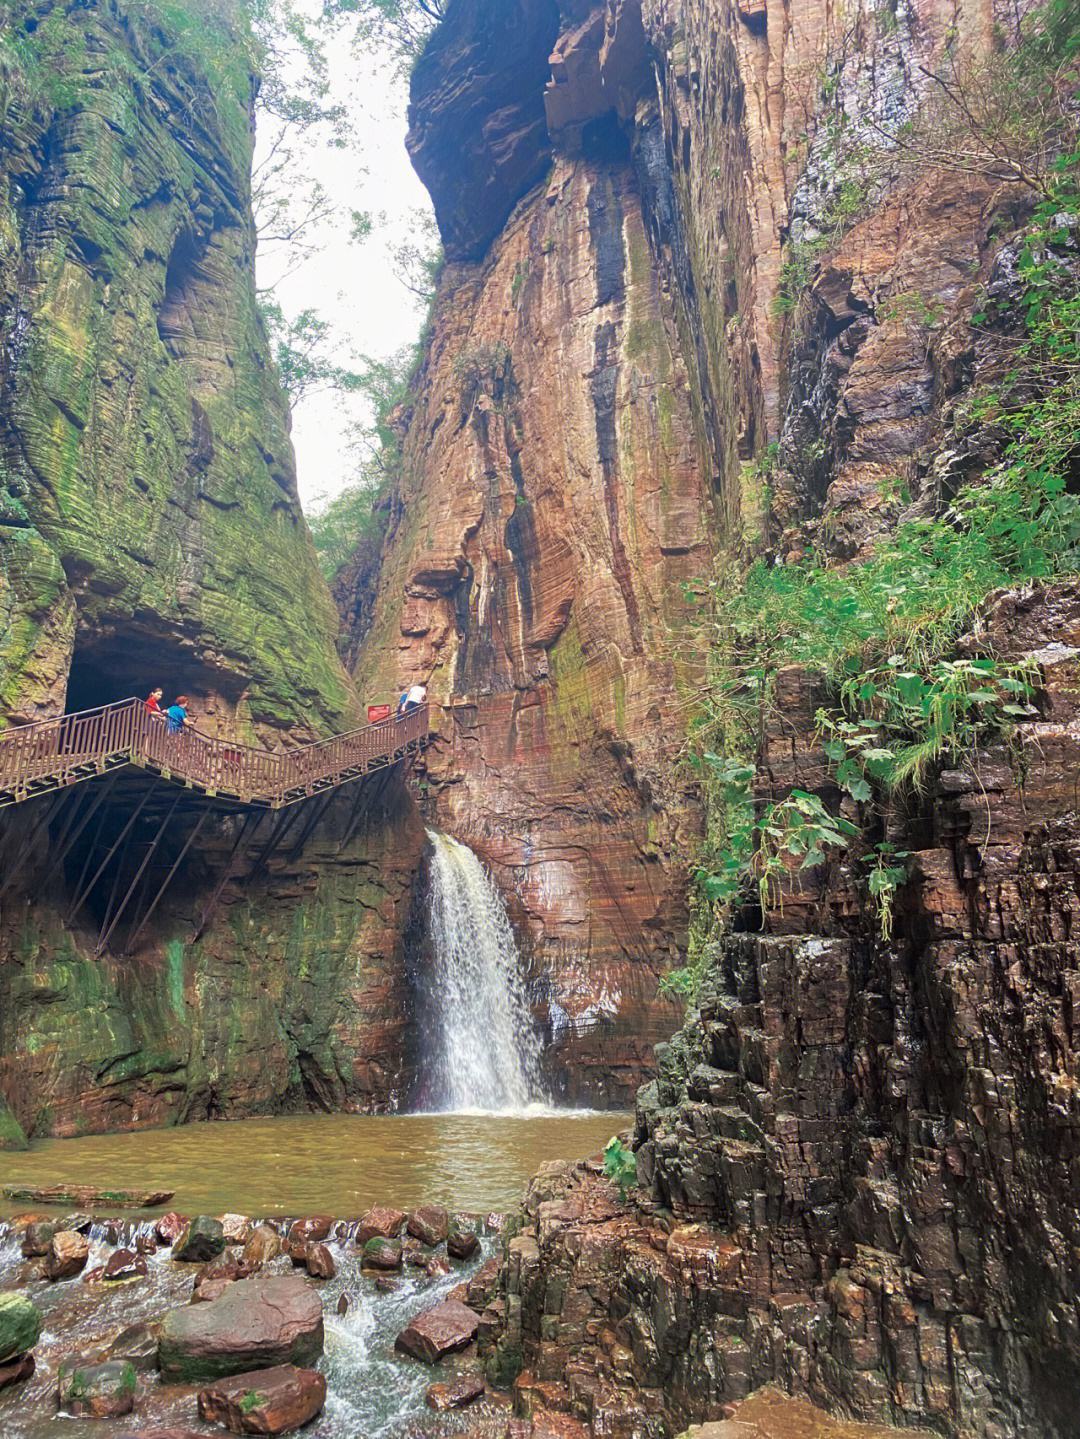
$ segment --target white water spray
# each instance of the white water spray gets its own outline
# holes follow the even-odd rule
[[[540,1078],[540,1044],[525,997],[515,939],[501,894],[475,854],[465,845],[445,834],[428,830],[433,850],[431,865],[431,936],[434,964],[430,987],[436,1028],[428,1087],[432,1107],[438,1111],[519,1112],[544,1101]]]

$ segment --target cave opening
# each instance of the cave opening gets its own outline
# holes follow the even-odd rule
[[[245,678],[206,663],[198,653],[168,633],[131,624],[100,631],[87,628],[77,634],[69,673],[65,709],[69,714],[133,698],[144,699],[155,687],[163,688],[165,705],[181,693],[196,699],[196,711],[206,696],[221,696],[233,707],[245,691]]]

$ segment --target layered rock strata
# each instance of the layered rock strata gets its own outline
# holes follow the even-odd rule
[[[8,4],[3,39],[0,188],[0,535],[4,558],[0,589],[0,719],[23,721],[148,691],[154,682],[191,695],[202,718],[246,734],[325,733],[355,714],[354,699],[335,656],[333,613],[299,506],[284,397],[272,369],[255,298],[250,184],[253,80],[242,10],[224,2],[197,28],[166,6],[95,2],[79,6]]]
[[[374,693],[422,678],[444,711],[441,742],[428,757],[429,814],[489,862],[510,899],[538,1013],[548,1032],[551,1084],[570,1099],[626,1100],[676,1011],[656,994],[659,977],[675,962],[687,927],[682,856],[697,820],[676,764],[682,742],[685,695],[698,663],[686,637],[686,584],[709,568],[712,504],[670,297],[661,285],[628,138],[604,105],[590,112],[567,101],[565,134],[543,124],[549,48],[556,36],[543,5],[512,5],[515,46],[496,54],[488,5],[454,7],[415,74],[410,143],[421,175],[438,175],[448,147],[458,154],[452,187],[446,175],[431,184],[451,262],[440,284],[430,351],[417,387],[371,621],[356,673],[360,688]],[[485,79],[492,64],[517,97],[514,109],[498,108]],[[617,71],[633,81],[646,67],[639,19],[634,57]],[[486,198],[466,208],[457,201],[483,182]]]
[[[493,1379],[514,1383],[519,1414],[559,1413],[608,1435],[675,1434],[688,1422],[720,1418],[752,1389],[771,1381],[847,1414],[981,1439],[1062,1439],[1071,1432],[1080,1350],[1075,1303],[1075,1060],[1071,1002],[1078,892],[1076,585],[1062,582],[992,594],[956,653],[1027,666],[1037,677],[1037,711],[1020,722],[1014,748],[989,748],[931,777],[926,792],[890,814],[888,839],[913,857],[890,940],[882,941],[858,864],[839,861],[789,877],[782,900],[719,945],[697,1008],[673,1043],[658,1049],[659,1079],[641,1090],[636,1134],[640,1193],[626,1205],[591,1166],[540,1177],[480,1333]],[[911,117],[927,67],[957,22],[951,8],[823,15],[816,7],[649,0],[642,6],[660,103],[612,104],[636,156],[655,263],[669,290],[698,433],[704,437],[729,539],[756,527],[743,463],[775,441],[767,547],[780,564],[814,544],[836,564],[864,558],[901,520],[925,516],[1001,456],[1003,430],[962,413],[965,391],[1000,375],[1015,338],[1017,256],[1032,200],[1022,189],[950,172],[895,185],[873,172],[847,216],[835,207],[861,142]],[[815,717],[827,694],[813,674],[786,668],[763,717],[755,795],[761,807],[798,787],[855,816],[823,751]],[[613,3],[574,16],[594,55],[559,41],[556,77],[594,72],[629,6]],[[955,40],[975,53],[990,42],[991,11],[963,16]],[[998,326],[972,324],[980,286],[1000,301]],[[791,255],[813,256],[808,293],[792,293]],[[555,111],[573,128],[589,124],[556,81]],[[1067,228],[1054,242],[1062,263],[1076,262]]]
[[[0,721],[24,721],[164,688],[189,693],[199,728],[274,747],[349,727],[358,717],[354,693],[335,651],[336,619],[298,503],[287,412],[256,306],[251,201],[253,53],[241,6],[204,6],[194,26],[179,7],[91,2],[74,6],[8,4],[0,54]],[[307,812],[285,848],[260,864],[269,818],[242,849],[207,934],[190,942],[226,868],[242,819],[223,811],[208,820],[131,956],[119,952],[195,821],[183,807],[167,827],[178,836],[139,868],[172,803],[151,803],[124,844],[122,826],[146,795],[138,780],[126,775],[64,859],[57,859],[92,798],[89,785],[3,813],[0,829],[0,1147],[20,1143],[22,1134],[63,1134],[309,1107],[389,1107],[408,1082],[403,937],[423,837],[404,788],[341,796],[298,854]],[[122,926],[101,954],[102,910],[139,878]],[[116,839],[120,845],[89,900],[75,908],[80,890]]]

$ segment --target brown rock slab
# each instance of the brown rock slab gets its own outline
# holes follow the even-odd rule
[[[85,1268],[89,1253],[89,1243],[85,1236],[72,1231],[64,1231],[55,1234],[51,1242],[45,1264],[45,1272],[47,1277],[54,1282],[75,1277]]]
[[[194,1286],[190,1302],[194,1304],[199,1303],[210,1303],[220,1298],[232,1284],[236,1281],[227,1277],[220,1277],[202,1281]]]
[[[81,1208],[152,1208],[168,1203],[174,1196],[174,1191],[109,1189],[92,1186],[45,1186],[5,1185],[0,1191],[9,1199],[39,1203],[74,1205]]]
[[[465,1348],[475,1338],[480,1317],[470,1308],[456,1300],[449,1299],[415,1317],[397,1337],[395,1348],[428,1364],[434,1364],[447,1355]]]
[[[363,1248],[371,1238],[393,1239],[399,1235],[406,1218],[404,1211],[384,1206],[374,1206],[361,1218],[355,1237],[356,1246]]]
[[[198,1395],[199,1416],[206,1421],[223,1425],[230,1433],[277,1436],[294,1432],[308,1423],[322,1411],[326,1396],[326,1379],[316,1371],[284,1365],[252,1372],[219,1382]]]
[[[324,1340],[322,1300],[306,1279],[296,1275],[259,1276],[230,1283],[224,1293],[214,1301],[172,1310],[164,1320],[157,1360],[164,1380],[175,1382],[210,1380],[269,1366],[293,1363],[303,1367],[314,1363],[322,1353]]]
[[[429,1386],[425,1394],[425,1404],[438,1412],[463,1408],[481,1398],[485,1392],[486,1387],[484,1379],[479,1376],[464,1376],[451,1383],[439,1383]]]
[[[127,1432],[118,1436],[117,1439],[205,1439],[205,1435],[185,1428],[157,1428]]]
[[[447,1210],[440,1206],[428,1205],[417,1208],[409,1214],[407,1222],[407,1234],[433,1248],[447,1240],[449,1229],[449,1215]]]
[[[36,1369],[34,1355],[27,1353],[0,1365],[0,1390],[31,1377]]]

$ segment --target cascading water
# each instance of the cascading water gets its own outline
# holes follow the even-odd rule
[[[430,934],[434,968],[426,985],[430,1001],[431,1035],[424,1089],[427,1108],[437,1111],[518,1112],[544,1101],[540,1078],[540,1043],[525,997],[515,939],[501,894],[476,855],[463,843],[430,829],[431,856]]]

